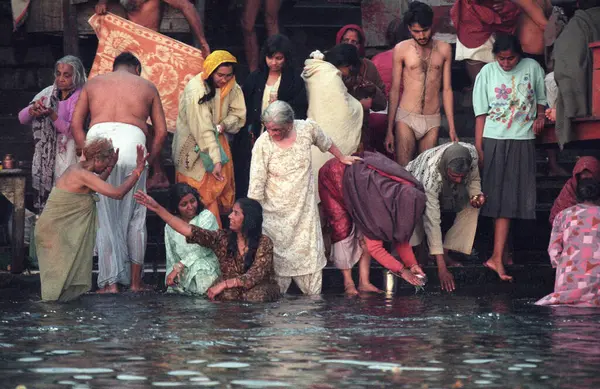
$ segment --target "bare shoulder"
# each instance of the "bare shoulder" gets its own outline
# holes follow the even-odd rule
[[[450,44],[446,42],[439,40],[435,40],[436,44],[439,51],[441,53],[445,56],[451,56],[452,52],[452,49]]]
[[[397,54],[405,53],[411,46],[411,40],[413,39],[407,39],[396,44],[396,45],[394,48],[394,53]]]

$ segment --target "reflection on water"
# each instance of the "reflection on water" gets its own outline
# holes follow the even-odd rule
[[[30,388],[123,388],[208,386],[238,388],[290,387],[303,388],[480,388],[600,388],[600,377],[597,373],[600,362],[600,310],[536,307],[531,299],[514,299],[507,295],[480,297],[434,295],[386,299],[376,296],[360,299],[348,299],[341,296],[309,297],[289,297],[280,302],[263,305],[220,303],[175,296],[87,296],[68,305],[5,301],[0,302],[0,369],[2,388],[13,388],[20,384]]]

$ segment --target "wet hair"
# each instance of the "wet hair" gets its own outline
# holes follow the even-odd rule
[[[59,64],[63,64],[72,66],[73,71],[73,85],[75,89],[82,87],[86,83],[87,79],[84,67],[80,59],[72,55],[68,55],[61,58],[56,62],[54,71],[56,72]]]
[[[385,35],[388,46],[393,47],[398,43],[402,41],[406,40],[410,38],[410,34],[406,25],[403,19],[398,17],[393,19],[388,25]]]
[[[349,28],[345,30],[341,38],[342,41],[344,37],[348,32],[354,32],[357,34],[358,40],[359,45],[364,45],[364,38],[362,33],[358,30],[354,28]]]
[[[434,14],[432,8],[428,5],[419,1],[414,1],[409,4],[409,9],[405,13],[403,17],[405,25],[410,27],[414,24],[418,24],[424,28],[428,28],[432,27]]]
[[[517,36],[509,34],[501,33],[496,34],[496,35],[492,50],[493,54],[496,55],[503,51],[509,50],[517,54],[521,57],[523,56],[523,52],[521,44]]]
[[[360,69],[361,61],[359,55],[358,49],[354,45],[348,44],[340,44],[335,46],[331,49],[325,53],[324,60],[332,64],[337,68],[344,66],[348,66],[356,70]]]
[[[189,194],[191,194],[195,197],[198,204],[197,209],[196,216],[205,209],[204,205],[201,200],[199,193],[196,189],[185,183],[177,183],[171,187],[169,200],[169,206],[171,213],[178,215],[180,214],[179,209],[179,204],[182,198]]]
[[[283,69],[284,69],[292,65],[293,61],[293,48],[292,44],[290,40],[287,36],[281,34],[277,34],[268,38],[264,44],[261,49],[260,58],[263,60],[259,62],[259,66],[260,70],[264,71],[268,69],[266,62],[266,57],[272,57],[275,53],[279,52],[284,55],[285,61],[283,65]]]
[[[224,62],[217,67],[209,76],[205,81],[208,86],[208,93],[207,93],[199,99],[198,104],[202,104],[211,101],[215,97],[217,88],[214,82],[213,78],[214,74],[218,71],[219,68],[223,67],[227,67],[231,66],[234,73],[236,64],[229,62]]]
[[[241,208],[244,218],[241,229],[241,233],[247,240],[247,244],[248,250],[244,258],[244,271],[247,272],[252,265],[255,257],[262,234],[263,214],[263,210],[261,204],[255,200],[247,198],[240,198],[236,203]],[[228,255],[234,256],[238,255],[237,235],[234,231],[230,231],[228,242]]]
[[[270,123],[279,125],[283,125],[293,123],[295,119],[293,108],[287,103],[281,100],[277,100],[270,104],[264,111],[261,116],[261,120],[263,124]]]
[[[579,179],[576,190],[577,200],[580,202],[597,202],[600,198],[600,183],[593,178]]]
[[[118,55],[115,59],[113,63],[113,71],[115,71],[118,67],[123,66],[134,68],[141,74],[142,70],[142,66],[140,61],[135,55],[130,52],[123,52]]]
[[[86,142],[82,152],[85,157],[86,161],[91,161],[96,158],[102,160],[104,160],[112,156],[113,152],[114,152],[113,145],[110,139],[104,138],[94,138]]]

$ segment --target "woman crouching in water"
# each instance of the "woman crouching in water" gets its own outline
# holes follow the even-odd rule
[[[201,228],[185,221],[170,213],[144,192],[138,191],[134,196],[138,202],[157,214],[162,219],[174,230],[186,237],[188,243],[194,243],[213,250],[219,260],[221,276],[207,292],[209,299],[262,302],[277,300],[280,296],[279,288],[274,278],[273,257],[273,244],[270,238],[262,234],[262,227],[263,217],[262,206],[255,200],[244,198],[239,200],[234,204],[232,212],[229,216],[230,226],[229,231],[224,229],[213,231]]]
[[[109,139],[93,139],[87,143],[82,152],[86,160],[72,165],[60,176],[50,194],[45,207],[35,227],[35,239],[40,269],[42,299],[48,301],[69,301],[88,291],[92,284],[92,261],[97,229],[97,214],[96,203],[98,199],[96,193],[115,199],[121,199],[131,190],[138,180],[145,167],[147,157],[143,145],[137,145],[136,167],[119,187],[115,187],[105,182],[118,160],[118,149],[113,151],[113,146]]]

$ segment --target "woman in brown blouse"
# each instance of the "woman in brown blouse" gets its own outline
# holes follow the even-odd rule
[[[230,226],[229,230],[221,230],[211,231],[189,224],[172,214],[145,193],[138,191],[134,196],[137,202],[154,212],[176,231],[185,236],[188,243],[195,243],[213,250],[220,263],[221,276],[207,292],[209,299],[262,302],[277,300],[280,296],[279,288],[274,279],[273,256],[273,244],[270,238],[262,234],[263,214],[261,204],[254,200],[245,198],[237,200],[234,206],[232,212],[229,216]],[[173,270],[182,272],[182,268]]]

